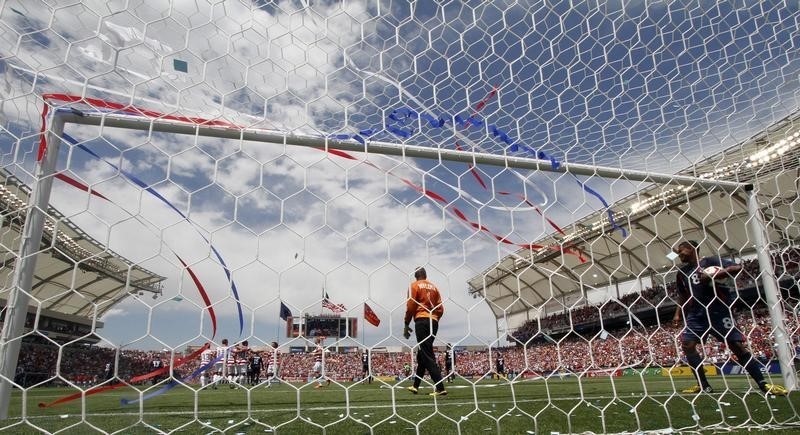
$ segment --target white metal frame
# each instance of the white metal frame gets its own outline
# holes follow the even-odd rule
[[[741,183],[678,175],[656,173],[562,162],[557,168],[548,160],[452,150],[368,140],[365,145],[353,140],[340,140],[318,136],[288,134],[276,131],[204,125],[170,120],[139,117],[105,113],[86,113],[72,109],[55,110],[49,121],[46,153],[37,165],[21,242],[4,324],[0,336],[0,419],[6,419],[22,338],[36,262],[36,253],[40,246],[59,147],[65,124],[69,123],[202,136],[369,153],[488,165],[518,169],[565,173],[666,184],[715,188],[730,192],[743,189],[748,190],[748,208],[751,227],[754,234],[765,294],[770,312],[784,384],[790,390],[797,390],[797,379],[793,362],[794,356],[778,292],[778,285],[768,251],[765,222],[759,211],[756,193],[752,186]]]

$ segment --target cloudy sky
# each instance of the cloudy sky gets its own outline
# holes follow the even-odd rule
[[[693,6],[612,2],[600,8],[579,2],[571,7],[499,2],[375,2],[257,1],[215,2],[176,0],[169,6],[149,2],[93,1],[57,9],[26,0],[3,3],[0,34],[0,165],[22,177],[31,170],[44,93],[86,96],[168,114],[223,120],[239,126],[314,137],[339,136],[532,158],[532,149],[559,161],[673,173],[751,136],[796,109],[798,94],[798,5],[764,1],[747,9],[701,2]],[[71,125],[65,131],[100,159],[73,145],[63,145],[58,168],[109,198],[103,200],[57,182],[51,203],[89,234],[130,260],[166,278],[163,297],[130,298],[107,312],[100,334],[111,344],[142,348],[180,347],[210,339],[211,325],[197,289],[177,258],[189,263],[208,292],[219,317],[217,336],[261,342],[287,339],[277,316],[281,300],[295,313],[319,314],[322,289],[358,318],[366,301],[384,321],[378,329],[360,322],[359,339],[369,344],[398,345],[405,293],[415,266],[424,264],[446,298],[441,338],[455,343],[491,343],[496,340],[495,322],[484,300],[468,296],[466,282],[517,248],[497,242],[492,233],[519,244],[534,242],[554,231],[525,199],[562,227],[604,206],[599,199],[584,192],[572,177],[481,166],[474,173],[464,164],[352,153],[356,161],[320,151],[276,144]],[[611,205],[637,188],[627,182],[581,177]],[[242,303],[245,330],[240,336],[238,314],[228,279],[212,246],[230,269]],[[168,201],[179,213],[112,167],[109,162],[136,177]],[[422,196],[413,186],[423,186],[441,196],[447,204]],[[52,100],[52,104],[99,112],[98,108]],[[472,115],[476,121],[467,126],[457,122]]]

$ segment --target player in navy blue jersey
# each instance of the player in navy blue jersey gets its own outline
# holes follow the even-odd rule
[[[248,384],[252,386],[258,385],[260,382],[260,377],[262,369],[263,363],[264,362],[260,352],[256,352],[251,350],[250,354],[248,358],[248,368],[247,370]]]
[[[445,376],[448,383],[454,382],[455,378],[455,353],[451,345],[448,343],[446,347],[445,354]]]
[[[504,357],[502,353],[499,353],[495,362],[495,371],[497,375],[498,379],[508,380],[505,366],[505,362]]]
[[[361,355],[362,367],[362,379],[367,379],[368,383],[371,384],[373,379],[370,372],[370,358],[368,350],[364,350]]]
[[[730,288],[726,285],[725,280],[734,277],[741,270],[741,266],[731,261],[722,259],[717,256],[698,258],[698,243],[694,241],[683,241],[674,250],[681,262],[676,278],[679,302],[673,320],[675,327],[680,326],[682,312],[685,320],[685,327],[682,333],[682,350],[699,384],[682,391],[690,395],[702,392],[713,392],[702,367],[703,358],[696,349],[697,343],[711,335],[724,342],[764,393],[779,395],[787,395],[787,390],[780,385],[767,383],[760,369],[760,365],[745,346],[745,337],[735,326],[731,308],[734,301]]]

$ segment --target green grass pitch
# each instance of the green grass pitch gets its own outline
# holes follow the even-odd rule
[[[403,389],[410,383],[391,384],[380,382],[336,385],[314,390],[313,384],[275,385],[271,388],[231,389],[224,385],[217,390],[195,390],[182,386],[140,404],[121,405],[120,398],[136,399],[138,392],[127,387],[87,397],[84,415],[81,410],[81,400],[45,409],[37,408],[39,402],[50,402],[75,391],[62,388],[37,388],[13,395],[9,419],[2,422],[0,428],[17,434],[46,432],[91,433],[148,434],[162,432],[196,434],[223,433],[236,434],[395,434],[399,433],[450,434],[526,434],[577,433],[589,431],[597,433],[655,431],[671,428],[677,431],[697,431],[699,427],[723,429],[760,426],[766,429],[782,428],[800,431],[800,417],[797,413],[800,395],[792,394],[788,397],[766,397],[751,387],[745,376],[712,377],[711,381],[718,392],[712,395],[687,396],[673,393],[692,385],[691,378],[631,377],[529,380],[512,383],[502,381],[482,380],[473,384],[463,379],[448,385],[449,396],[436,398],[427,396],[432,389],[424,384],[418,396]],[[159,387],[149,387],[145,394]]]

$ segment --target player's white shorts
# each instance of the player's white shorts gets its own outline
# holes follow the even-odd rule
[[[270,364],[267,368],[266,374],[271,376],[275,374],[276,373],[275,368],[276,370],[275,366]]]
[[[322,362],[318,361],[314,363],[313,370],[316,373],[322,373]]]

